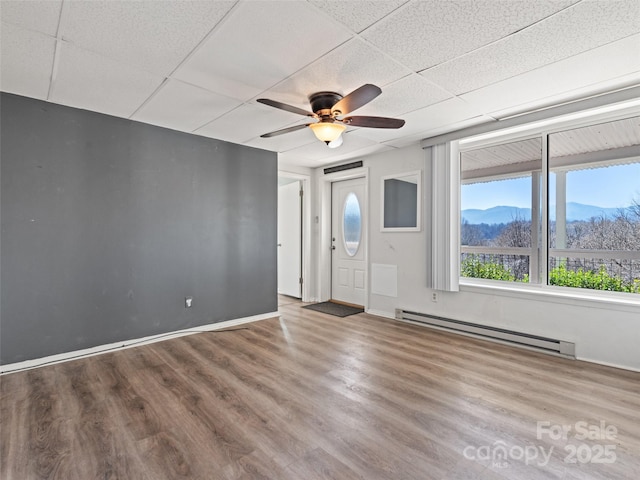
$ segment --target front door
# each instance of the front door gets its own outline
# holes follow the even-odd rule
[[[365,231],[366,224],[365,177],[351,180],[332,182],[332,287],[331,298],[336,301],[360,306],[364,306],[365,294],[366,265],[365,261],[366,239]]]

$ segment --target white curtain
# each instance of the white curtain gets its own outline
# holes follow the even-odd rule
[[[430,228],[430,249],[427,253],[429,271],[427,276],[428,288],[444,291],[459,291],[459,269],[460,257],[459,238],[460,216],[460,166],[457,142],[449,142],[425,148],[427,165],[425,170],[430,178],[430,194],[427,194],[427,216],[426,223]]]

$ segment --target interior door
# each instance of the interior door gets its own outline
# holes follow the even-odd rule
[[[301,298],[302,258],[302,210],[301,181],[295,181],[279,186],[278,191],[278,293],[294,297]]]
[[[341,181],[332,183],[332,279],[331,294],[332,300],[364,307],[365,291],[366,265],[365,261],[366,241],[365,229],[366,225],[365,177],[351,180]]]

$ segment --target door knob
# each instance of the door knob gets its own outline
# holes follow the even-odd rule
[[[335,246],[331,246],[331,250],[335,250],[337,248]]]

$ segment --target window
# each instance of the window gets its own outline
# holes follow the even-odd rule
[[[461,156],[461,276],[521,282],[537,281],[539,276],[540,188],[540,174],[542,166],[542,144],[540,137],[463,152]]]
[[[343,240],[346,252],[351,257],[355,256],[360,245],[361,235],[361,211],[357,196],[352,192],[346,196],[343,212]]]
[[[461,169],[461,276],[506,281],[635,293],[640,293],[640,116],[547,133],[531,138],[463,150],[460,155]],[[546,149],[549,161],[543,162],[543,153]]]
[[[625,119],[549,134],[549,284],[603,290],[640,293],[640,149],[640,117]]]

